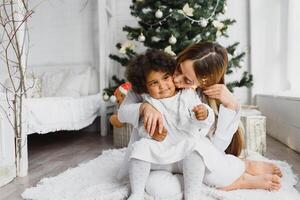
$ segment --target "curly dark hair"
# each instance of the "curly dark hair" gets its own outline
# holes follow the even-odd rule
[[[139,94],[144,93],[148,93],[147,90],[146,83],[146,79],[148,75],[151,71],[156,71],[165,72],[171,75],[174,73],[176,65],[176,60],[172,56],[161,50],[153,49],[149,49],[143,54],[141,54],[137,56],[132,60],[131,61],[126,68],[126,70],[125,74],[128,81],[131,82],[133,91]]]

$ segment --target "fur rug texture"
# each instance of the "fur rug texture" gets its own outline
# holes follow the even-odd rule
[[[127,179],[122,182],[116,181],[116,175],[123,158],[125,149],[113,149],[105,151],[97,158],[82,164],[74,168],[66,170],[66,171],[54,177],[48,178],[43,178],[36,186],[25,190],[22,195],[23,199],[40,200],[125,200],[129,194],[129,183]],[[282,187],[279,191],[271,192],[264,190],[237,190],[229,192],[219,191],[213,188],[204,187],[201,194],[199,195],[199,199],[222,200],[251,200],[255,199],[264,200],[300,200],[300,194],[293,186],[297,184],[297,178],[293,173],[290,166],[286,162],[271,160],[280,167],[283,173],[282,183]],[[247,158],[255,160],[267,160],[258,154],[252,154]],[[182,198],[182,194],[174,198],[174,196],[164,200],[178,200]],[[147,194],[145,196],[145,200],[151,200],[155,199]]]

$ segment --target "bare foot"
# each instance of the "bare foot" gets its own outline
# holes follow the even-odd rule
[[[275,164],[268,162],[261,161],[245,160],[246,166],[246,173],[248,173],[255,176],[257,175],[270,174],[274,174],[280,177],[282,177],[282,173],[279,167],[278,168]]]
[[[222,188],[220,188],[220,190],[229,191],[239,189],[263,189],[272,191],[275,190],[279,190],[281,186],[280,183],[280,177],[276,175],[268,174],[266,174],[254,176],[250,174],[245,173],[237,180],[232,184],[226,187]]]

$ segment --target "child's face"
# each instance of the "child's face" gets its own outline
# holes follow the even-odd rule
[[[174,86],[173,80],[171,75],[165,72],[155,71],[151,71],[147,77],[146,80],[146,84],[147,90],[150,96],[156,99],[160,99],[170,97],[175,95],[176,91],[175,84]]]

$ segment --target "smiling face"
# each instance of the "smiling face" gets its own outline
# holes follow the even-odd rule
[[[146,84],[147,90],[150,96],[156,99],[159,99],[171,97],[175,95],[176,91],[176,89],[171,75],[165,72],[157,71],[151,71],[148,75],[146,79]]]
[[[193,66],[194,61],[192,60],[186,60],[179,65],[175,72],[173,76],[174,83],[177,88],[194,88],[201,87],[201,85],[199,81],[196,76]]]
[[[206,64],[200,63],[199,61],[195,60],[186,60],[182,62],[181,62],[179,66],[177,66],[177,68],[173,76],[174,83],[177,88],[196,88],[205,89],[210,86],[217,83],[221,80],[224,75],[225,71],[226,68],[222,66],[218,66],[217,64],[210,65],[210,70],[205,69],[205,67],[201,67],[204,65],[208,65]],[[198,76],[196,76],[195,68],[199,69],[198,70]],[[202,69],[204,68],[204,70],[200,70]]]

